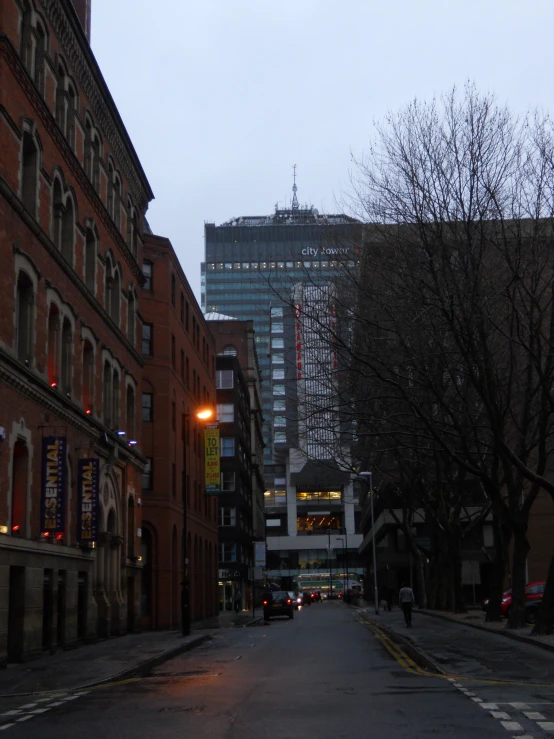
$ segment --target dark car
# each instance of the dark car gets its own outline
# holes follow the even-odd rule
[[[309,592],[310,591],[304,591],[302,594],[303,601],[303,605],[311,605],[312,602],[314,602],[314,594]]]
[[[272,617],[277,616],[287,616],[291,620],[294,616],[294,606],[292,600],[287,591],[277,591],[272,593],[272,597],[264,599],[263,603],[264,613],[264,620],[267,621]]]
[[[291,599],[293,603],[294,609],[297,610],[303,605],[303,599],[302,595],[293,591],[287,591],[289,596]]]
[[[528,609],[530,612],[536,610],[535,606],[541,601],[545,585],[545,581],[534,581],[526,585],[525,590],[525,604],[526,614]],[[501,601],[501,614],[506,617],[509,617],[512,600],[512,590],[510,589],[503,593]],[[487,611],[489,604],[488,598],[483,601],[482,610]]]

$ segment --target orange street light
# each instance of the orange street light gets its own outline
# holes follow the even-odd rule
[[[199,411],[196,413],[196,417],[201,420],[206,420],[210,419],[213,415],[213,410],[209,409],[206,409]]]

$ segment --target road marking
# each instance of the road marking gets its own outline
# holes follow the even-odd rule
[[[508,720],[512,717],[506,712],[500,711],[492,711],[490,712],[493,718],[498,719],[503,719]]]
[[[35,703],[26,704],[21,706],[20,708],[22,709],[26,709],[35,708],[37,705],[36,701]]]
[[[50,704],[50,707],[56,707],[64,704],[63,701],[57,701],[59,702],[54,702]]]
[[[544,715],[539,712],[533,711],[523,711],[523,713],[526,717],[526,718],[537,721],[542,720],[543,722],[546,718]]]
[[[23,722],[31,719],[34,717],[31,715],[26,715],[17,719],[16,718],[16,722]]]
[[[500,722],[506,730],[511,731],[524,731],[523,727],[517,722],[511,721],[502,721]]]
[[[498,705],[494,703],[486,703],[484,702],[480,704],[483,709],[490,710],[498,710]]]
[[[13,716],[18,715],[23,711],[19,710],[11,710],[2,714],[4,716]]]
[[[477,703],[481,703],[483,702],[481,698],[474,696],[473,695],[472,700]]]
[[[508,704],[509,705],[510,705],[514,708],[519,710],[523,710],[528,709],[529,705],[528,703],[513,702]]]
[[[47,707],[36,709],[30,712],[32,714],[30,715],[41,714],[50,710],[50,706]]]
[[[15,723],[7,723],[9,724],[5,724],[1,726],[0,727],[0,731],[5,730],[15,725]]]
[[[539,727],[546,731],[554,731],[554,722],[548,721],[538,721],[537,723]]]

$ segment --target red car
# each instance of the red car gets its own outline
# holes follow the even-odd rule
[[[525,603],[526,605],[535,601],[541,601],[545,586],[545,581],[535,581],[527,584],[525,590]],[[501,603],[501,615],[508,618],[512,601],[512,589],[508,589],[503,593]],[[489,605],[489,600],[488,598],[483,601],[483,610],[486,611]]]

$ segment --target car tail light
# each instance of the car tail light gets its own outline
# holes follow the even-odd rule
[[[288,599],[287,600],[287,604],[291,604],[292,602],[290,598]]]
[[[267,606],[268,605],[268,601],[266,600],[264,600],[263,603],[264,606]]]

